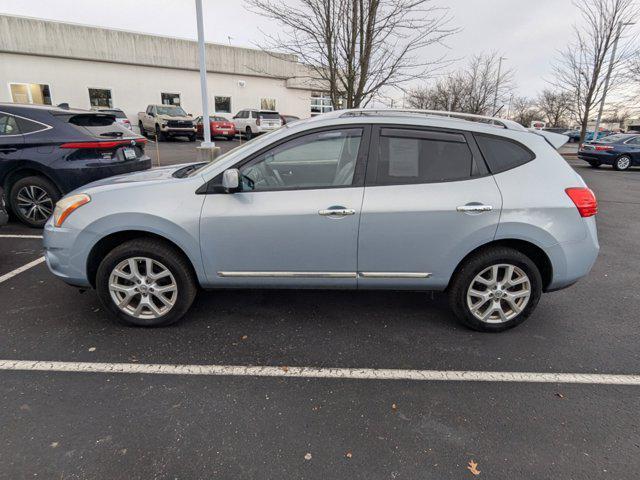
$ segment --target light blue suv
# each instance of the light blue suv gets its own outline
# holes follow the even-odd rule
[[[589,272],[599,252],[595,221],[597,202],[592,192],[556,151],[568,138],[548,132],[531,132],[509,120],[439,112],[376,110],[341,110],[282,127],[225,154],[214,163],[181,165],[114,177],[87,185],[60,200],[44,231],[46,263],[53,273],[73,286],[95,288],[104,305],[125,323],[146,326],[168,325],[185,315],[199,288],[301,288],[447,290],[454,314],[471,329],[496,332],[522,323],[536,307],[542,292],[568,287]]]

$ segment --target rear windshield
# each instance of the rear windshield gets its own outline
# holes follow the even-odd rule
[[[262,112],[262,111],[258,113],[260,119],[275,119],[279,120],[280,119],[280,115],[276,112]]]
[[[627,135],[617,134],[613,134],[615,135],[610,135],[599,139],[598,141],[600,142],[607,143],[613,143],[623,141],[628,139],[632,137]]]
[[[67,122],[82,133],[95,137],[118,138],[131,136],[131,131],[115,123],[115,117],[110,114],[105,115],[89,114],[84,114],[80,115],[72,115],[66,118]]]
[[[226,118],[218,116],[213,116],[209,118],[211,121],[220,122],[228,122],[228,120]]]
[[[101,113],[105,113],[108,114],[113,115],[117,118],[127,118],[123,111],[121,110],[101,110]]]

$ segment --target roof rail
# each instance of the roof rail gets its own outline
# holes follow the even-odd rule
[[[452,118],[458,120],[473,121],[481,123],[485,123],[506,129],[521,131],[527,131],[525,127],[514,121],[495,117],[455,112],[431,110],[409,109],[350,109],[348,110],[341,110],[341,117],[369,116],[400,115],[406,114],[409,115],[420,115],[442,117]]]

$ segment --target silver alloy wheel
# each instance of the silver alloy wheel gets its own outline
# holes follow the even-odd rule
[[[630,164],[630,158],[626,156],[622,156],[624,157],[620,157],[617,161],[617,165],[618,169],[623,170],[629,168]]]
[[[109,279],[109,291],[112,299],[121,311],[136,318],[143,319],[156,319],[167,314],[176,303],[178,296],[178,290],[176,281],[173,275],[166,266],[156,260],[145,257],[133,257],[122,261],[113,269]]]
[[[34,222],[38,222],[46,221],[52,215],[54,207],[53,201],[47,192],[41,187],[34,185],[26,185],[19,190],[16,198],[17,202],[16,208],[28,219]]]
[[[530,279],[522,269],[510,264],[498,264],[487,267],[483,270],[473,279],[467,291],[467,305],[472,314],[480,321],[493,324],[506,322],[518,316],[526,307],[530,299],[532,290]]]

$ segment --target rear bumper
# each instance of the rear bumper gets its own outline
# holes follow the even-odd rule
[[[553,271],[552,280],[549,285],[545,288],[545,291],[554,291],[570,286],[589,273],[597,258],[599,250],[599,246],[595,221],[595,216],[584,219],[587,229],[587,234],[585,238],[579,241],[562,243],[545,248],[546,253],[551,261]]]
[[[617,157],[618,153],[599,152],[593,151],[582,151],[582,150],[578,152],[578,158],[585,161],[589,162],[593,162],[595,161],[604,164],[612,165]]]
[[[93,160],[88,161],[64,162],[64,168],[55,168],[51,171],[55,178],[56,183],[60,186],[64,194],[91,182],[112,176],[150,169],[151,167],[151,159],[146,155],[137,160],[103,163]]]

